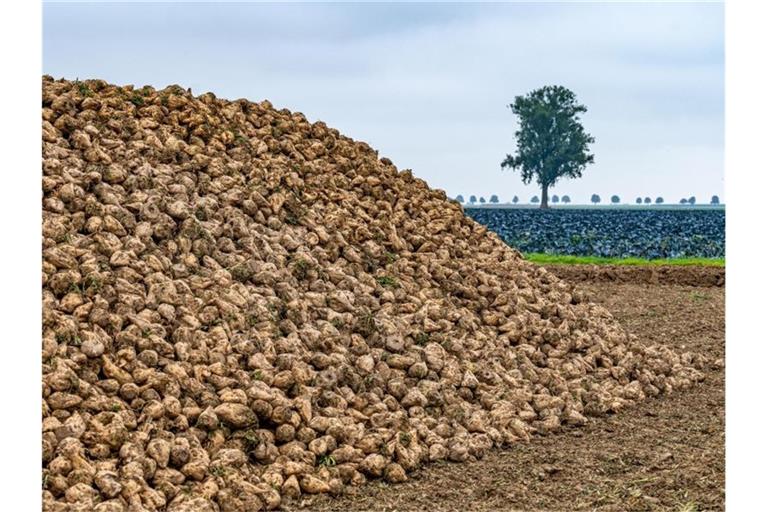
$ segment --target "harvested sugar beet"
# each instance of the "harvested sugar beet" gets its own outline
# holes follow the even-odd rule
[[[462,207],[368,147],[298,113],[275,109],[268,102],[224,101],[209,93],[196,97],[177,85],[163,89],[120,87],[96,80],[72,82],[43,77],[43,192],[43,494],[45,510],[122,511],[249,511],[278,508],[285,499],[308,493],[338,493],[376,477],[401,483],[412,470],[431,460],[474,460],[490,449],[588,421],[586,417],[618,410],[646,397],[682,388],[701,378],[693,356],[637,342],[605,310],[547,271],[525,261],[496,236],[465,216]]]

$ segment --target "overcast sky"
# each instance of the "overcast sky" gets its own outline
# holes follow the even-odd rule
[[[522,184],[518,173],[499,169],[505,154],[514,151],[515,120],[507,106],[517,96],[544,85],[558,84],[570,88],[588,108],[582,122],[595,139],[595,161],[579,180],[563,180],[549,193],[569,194],[574,202],[588,202],[591,193],[620,195],[623,202],[632,202],[636,196],[662,196],[671,203],[692,195],[706,203],[714,193],[723,198],[724,94],[724,15],[722,3],[633,4],[241,4],[147,4],[48,3],[44,5],[44,43],[43,72],[58,78],[100,78],[119,84],[191,87],[195,94],[211,91],[223,98],[269,99],[276,107],[303,112],[311,121],[322,120],[353,138],[366,141],[402,169],[408,169],[451,196],[497,194],[503,202],[517,195],[525,202],[539,190]]]

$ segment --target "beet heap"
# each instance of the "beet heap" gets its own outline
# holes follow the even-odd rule
[[[164,89],[120,87],[96,80],[70,82],[43,77],[42,104],[43,176],[43,393],[43,494],[45,510],[121,511],[250,511],[273,508],[304,493],[341,493],[372,478],[403,482],[408,472],[429,461],[478,459],[489,449],[586,422],[588,416],[618,410],[645,397],[682,388],[701,378],[692,355],[643,345],[627,334],[608,312],[547,271],[526,262],[496,236],[464,215],[461,206],[368,147],[298,113],[274,109],[269,102],[224,101],[209,93],[197,97],[177,86]]]

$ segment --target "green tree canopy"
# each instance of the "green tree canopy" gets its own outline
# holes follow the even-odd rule
[[[611,198],[611,203],[616,204],[618,204],[620,201],[620,197],[617,195],[613,195]]]
[[[663,204],[664,202],[664,201],[663,197],[660,196],[656,198],[655,203],[658,204]]]
[[[637,197],[635,201],[637,205],[638,204],[642,204],[642,199],[641,197]]]
[[[533,196],[530,201],[530,202],[534,204],[538,204],[540,201],[539,197],[537,196]]]
[[[458,195],[455,200],[460,203],[464,203],[464,199],[463,195]]]
[[[719,205],[720,203],[719,197],[717,195],[713,195],[711,199],[711,200],[710,204],[715,205]]]
[[[477,201],[477,199],[475,195],[471,195],[469,199],[469,201],[471,204],[475,204]]]
[[[495,194],[490,196],[489,202],[495,204],[499,203],[499,199],[497,195],[496,196]]]
[[[552,203],[559,203],[560,199],[558,195],[553,195],[551,199]]]
[[[561,201],[566,204],[570,203],[571,201],[570,197],[568,195],[564,195],[563,197],[562,195]]]
[[[531,92],[525,96],[517,96],[509,107],[519,119],[519,128],[515,133],[517,144],[517,155],[508,154],[501,164],[502,169],[507,168],[520,171],[523,183],[528,184],[534,179],[542,189],[541,208],[548,208],[548,191],[561,177],[580,178],[587,164],[594,162],[594,155],[588,153],[588,145],[594,142],[594,138],[583,129],[579,115],[587,111],[586,107],[578,103],[573,92],[563,86],[546,86]]]
[[[645,197],[644,202],[646,204],[651,204],[651,202],[652,202],[650,197]]]
[[[591,197],[591,202],[595,204],[597,204],[601,202],[601,199],[599,195],[597,194],[593,194]]]
[[[513,203],[516,204],[519,202],[519,199],[517,195],[515,195],[512,200]]]

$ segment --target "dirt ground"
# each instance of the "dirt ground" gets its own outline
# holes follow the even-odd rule
[[[407,483],[396,485],[375,481],[351,490],[351,494],[336,498],[322,496],[288,504],[287,510],[309,509],[320,511],[564,511],[569,510],[632,511],[669,510],[683,512],[723,510],[725,478],[724,445],[724,288],[716,286],[699,287],[642,283],[584,282],[580,286],[611,311],[633,333],[649,342],[669,344],[677,348],[706,354],[714,362],[706,370],[706,380],[691,389],[658,399],[650,399],[633,408],[609,417],[594,419],[585,427],[546,437],[536,437],[529,443],[493,452],[480,461],[460,464],[444,463],[429,465],[410,475]]]
[[[640,283],[697,286],[703,287],[716,286],[721,287],[725,285],[725,268],[710,266],[675,266],[669,265],[651,266],[611,265],[590,265],[586,264],[572,265],[555,264],[546,266],[547,269],[562,278],[574,282],[589,282]]]

